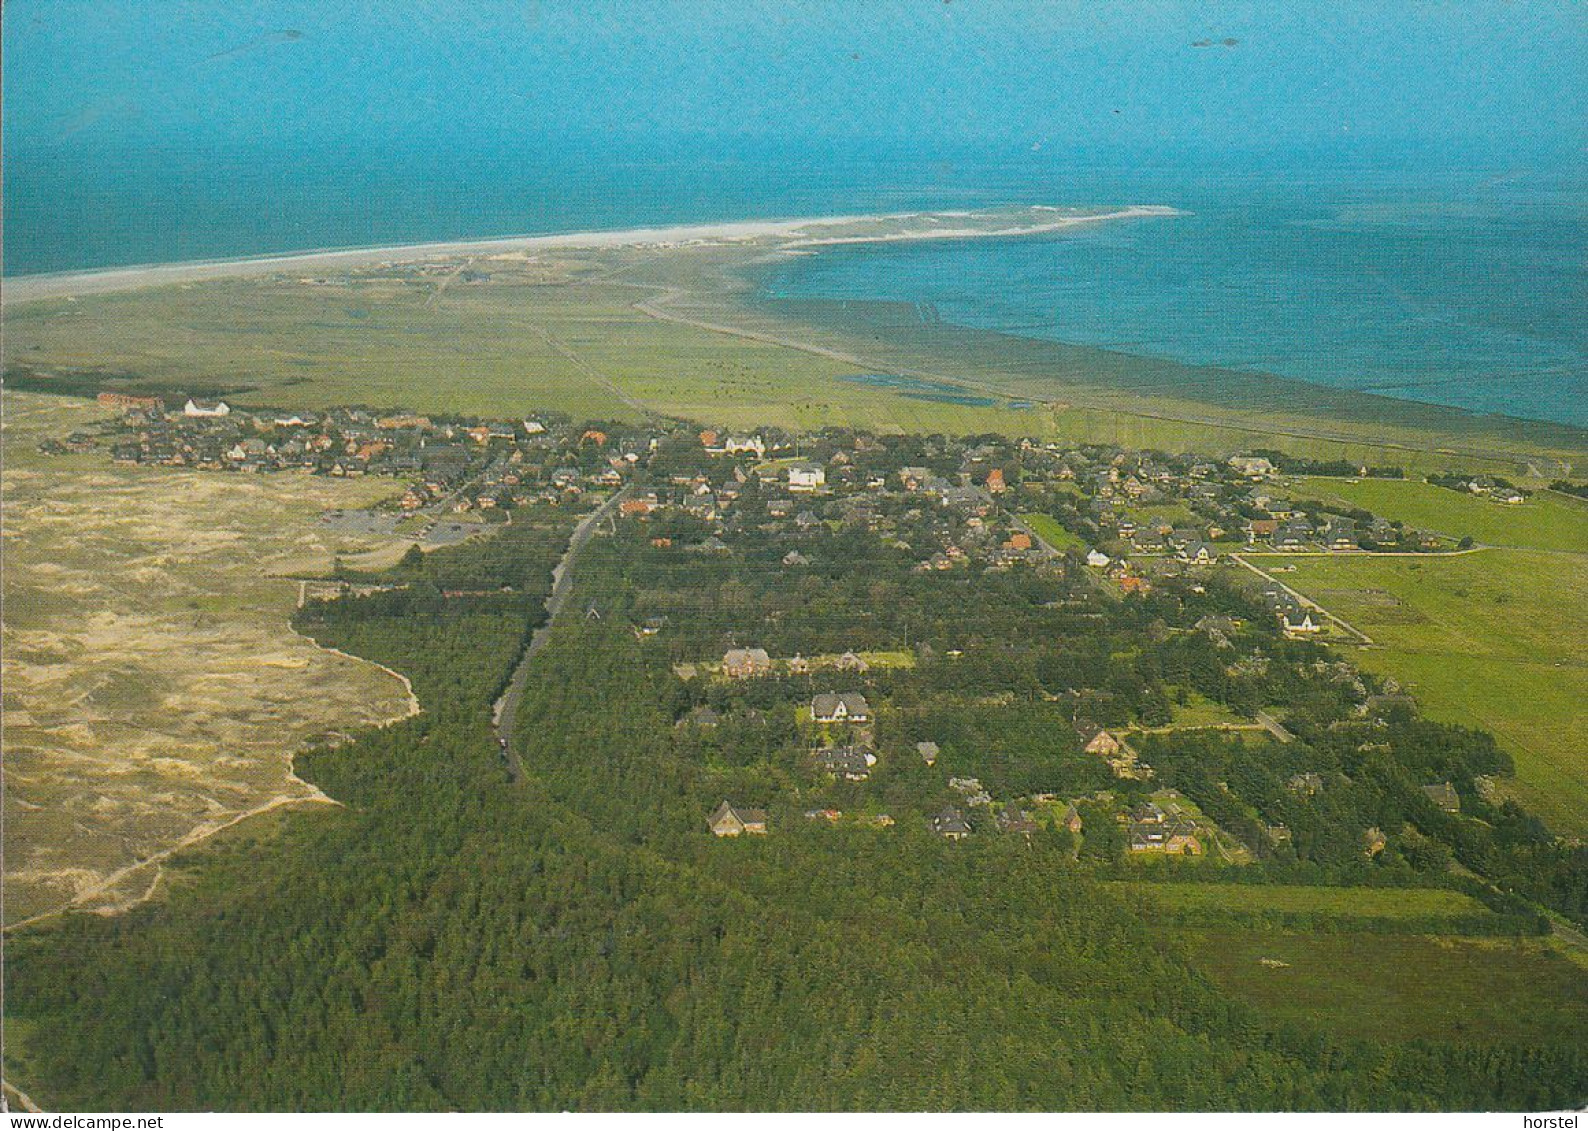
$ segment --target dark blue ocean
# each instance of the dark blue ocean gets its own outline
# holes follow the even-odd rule
[[[496,157],[330,153],[288,158],[252,151],[95,154],[64,150],[7,151],[4,190],[6,275],[316,249],[671,223],[1027,203],[1071,205],[1169,204],[1185,212],[1179,217],[1109,224],[1056,237],[835,248],[790,262],[760,276],[769,293],[789,297],[888,299],[932,303],[947,322],[1185,361],[1264,371],[1329,385],[1469,409],[1588,426],[1588,177],[1530,170],[1438,169],[1297,171],[1294,163],[1225,168],[1065,162],[1050,157],[921,159],[902,153],[839,161],[779,153],[689,153],[658,162],[607,155],[575,162],[530,152]]]

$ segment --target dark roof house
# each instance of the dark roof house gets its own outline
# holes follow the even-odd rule
[[[840,693],[820,693],[813,697],[811,705],[811,715],[814,721],[825,723],[840,722],[866,722],[871,718],[871,708],[863,695],[854,692]]]
[[[719,837],[732,837],[745,834],[764,835],[767,830],[767,815],[765,810],[734,805],[725,799],[708,819],[713,834]]]
[[[946,808],[931,818],[931,826],[934,833],[946,839],[957,841],[969,836],[972,830],[961,812],[953,808]]]

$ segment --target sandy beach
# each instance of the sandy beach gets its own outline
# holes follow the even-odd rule
[[[1183,213],[1169,206],[1139,205],[1106,212],[1068,215],[1049,221],[998,228],[949,228],[914,230],[880,234],[800,238],[792,240],[783,246],[790,249],[815,248],[848,244],[881,243],[943,239],[978,239],[1013,238],[1045,234],[1083,225],[1117,220],[1156,217],[1172,217]],[[965,218],[973,213],[958,212],[928,214],[937,217]]]
[[[1035,217],[1057,210],[1047,205],[1020,210],[1033,214],[1032,222],[980,228],[963,223],[978,216],[1001,217],[1007,213],[951,211],[838,216],[522,236],[364,248],[337,249],[254,257],[133,266],[81,272],[22,276],[5,279],[0,294],[3,305],[218,280],[367,268],[453,258],[572,249],[667,247],[784,239],[788,248],[942,239],[1005,238],[1048,233],[1080,225],[1113,220],[1178,215],[1177,209],[1156,205],[1137,205],[1108,211],[1072,213],[1053,219]],[[899,225],[890,232],[847,232],[843,229],[880,224]],[[947,220],[958,221],[953,227],[929,226]]]

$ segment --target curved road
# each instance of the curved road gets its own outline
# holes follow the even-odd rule
[[[546,619],[535,630],[516,667],[507,688],[493,706],[493,726],[504,751],[513,780],[523,778],[523,767],[512,741],[517,711],[527,679],[530,661],[547,643],[553,625],[572,593],[572,567],[577,555],[592,535],[596,526],[611,513],[633,491],[631,485],[626,485],[579,522],[572,532],[566,551],[552,571],[553,585],[546,601]]]

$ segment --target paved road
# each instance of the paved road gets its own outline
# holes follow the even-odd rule
[[[1255,715],[1259,725],[1274,736],[1280,743],[1288,743],[1294,740],[1295,736],[1281,725],[1276,718],[1267,712],[1259,711]]]
[[[576,557],[596,528],[631,493],[632,485],[621,489],[580,522],[572,532],[566,552],[552,571],[553,585],[546,601],[546,618],[542,625],[535,630],[516,667],[506,690],[493,706],[493,726],[506,754],[513,778],[518,781],[523,775],[522,763],[512,741],[517,711],[528,676],[531,659],[546,645],[553,624],[569,599],[573,589],[572,568]]]
[[[8,1081],[0,1082],[3,1086],[0,1090],[0,1109],[9,1112],[17,1110],[11,1104],[13,1098],[23,1111],[42,1114],[43,1110],[24,1092]]]

